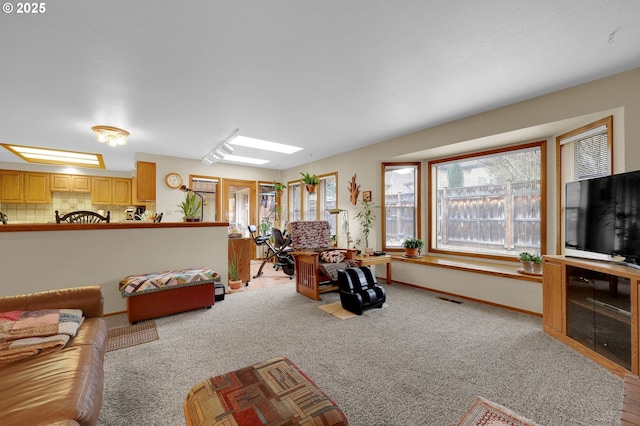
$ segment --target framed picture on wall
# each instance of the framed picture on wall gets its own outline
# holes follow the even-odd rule
[[[371,191],[363,191],[363,202],[371,202],[372,200],[372,195]]]

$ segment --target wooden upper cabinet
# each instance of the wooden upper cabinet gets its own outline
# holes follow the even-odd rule
[[[52,198],[50,188],[50,175],[46,173],[24,172],[24,202],[34,204],[51,204]]]
[[[156,201],[156,163],[140,161],[136,162],[136,196],[138,201]]]
[[[51,174],[50,177],[50,185],[51,191],[62,192],[67,192],[71,191],[71,175]]]
[[[0,173],[0,202],[9,203],[24,203],[23,180],[23,172],[8,170],[2,170]]]
[[[104,204],[109,205],[112,201],[112,179],[107,177],[91,177],[92,189],[91,194],[92,204]]]
[[[91,177],[83,175],[74,175],[52,174],[50,176],[50,187],[51,191],[62,192],[74,192],[87,193],[91,192]]]
[[[124,205],[126,206],[131,205],[132,195],[132,180],[128,178],[112,178],[112,205]]]
[[[79,176],[71,175],[71,190],[74,192],[78,192],[87,193],[91,192],[91,177],[87,176]]]

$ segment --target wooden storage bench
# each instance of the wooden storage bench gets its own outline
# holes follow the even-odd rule
[[[139,275],[134,275],[123,278],[120,282],[119,287],[122,297],[126,299],[128,321],[133,324],[137,322],[145,320],[201,308],[211,308],[215,302],[215,283],[220,281],[219,274],[211,269],[199,268],[201,269],[186,269]]]

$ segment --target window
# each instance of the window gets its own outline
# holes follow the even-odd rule
[[[420,192],[420,177],[421,163],[382,163],[382,172],[383,192],[382,197],[384,204],[382,210],[382,250],[402,249],[402,241],[408,237],[420,237],[420,201],[419,196]]]
[[[289,221],[297,221],[302,220],[301,211],[301,183],[302,182],[298,181],[288,183],[289,207]]]
[[[289,182],[289,209],[291,221],[302,220],[328,220],[332,227],[332,234],[335,230],[335,217],[329,214],[327,210],[335,207],[337,196],[337,173],[332,173],[318,176],[319,182],[314,192],[308,192],[301,183],[301,181]]]
[[[276,195],[273,183],[260,182],[258,190],[259,204],[259,227],[261,235],[265,235],[271,232],[271,228],[275,226],[277,218],[276,211]]]
[[[512,259],[523,251],[544,253],[544,199],[543,194],[545,170],[544,151],[545,141],[488,151],[429,162],[429,171],[431,213],[429,251],[463,254],[467,253],[479,257]]]
[[[219,221],[219,178],[195,175],[190,175],[190,187],[203,198],[203,221]]]
[[[332,234],[335,234],[335,215],[331,215],[328,210],[336,207],[337,202],[336,191],[336,174],[319,177],[320,183],[317,190],[319,194],[320,203],[319,204],[319,214],[320,220],[326,220],[330,222]]]
[[[560,174],[557,178],[557,203],[559,210],[557,215],[558,219],[557,228],[561,236],[557,239],[556,253],[562,253],[564,248],[565,188],[568,182],[604,176],[612,174],[613,168],[613,137],[612,133],[613,123],[613,115],[561,135],[556,138],[556,157],[559,162],[559,168]]]

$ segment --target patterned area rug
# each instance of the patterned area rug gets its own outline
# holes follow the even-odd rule
[[[456,425],[459,426],[538,426],[531,421],[520,416],[508,409],[481,397],[477,397],[470,409],[465,414]]]
[[[159,339],[155,322],[153,321],[145,321],[138,324],[115,328],[108,330],[108,335],[106,351],[107,352],[146,343]]]

